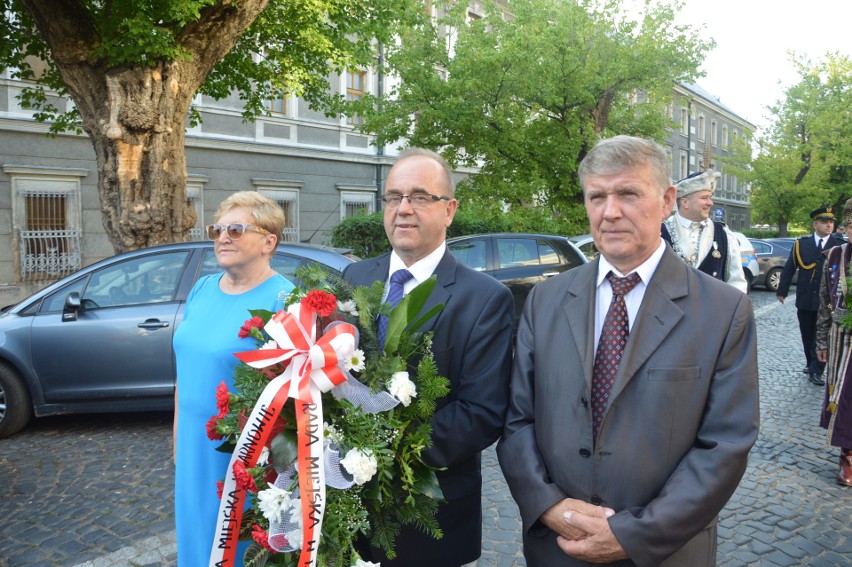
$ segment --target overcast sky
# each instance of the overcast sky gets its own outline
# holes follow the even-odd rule
[[[768,125],[766,106],[773,104],[783,96],[784,88],[797,82],[797,76],[786,52],[808,55],[814,61],[822,58],[827,51],[835,51],[849,56],[852,52],[852,0],[686,0],[679,21],[696,27],[705,23],[708,35],[716,40],[716,48],[707,55],[703,68],[707,75],[696,82],[704,89],[719,97],[722,103],[756,126]],[[642,0],[624,0],[626,4],[642,5]]]

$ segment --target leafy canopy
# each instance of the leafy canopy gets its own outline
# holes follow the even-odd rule
[[[388,47],[387,68],[396,80],[388,99],[356,102],[358,112],[366,116],[365,130],[375,134],[381,144],[406,138],[411,144],[438,150],[455,164],[480,167],[480,173],[459,185],[460,196],[487,216],[507,214],[517,229],[556,216],[566,229],[582,230],[586,222],[576,172],[579,161],[600,136],[630,134],[662,139],[667,121],[661,109],[672,95],[673,82],[694,79],[704,52],[714,44],[687,27],[673,23],[678,5],[648,4],[637,22],[624,15],[621,1],[520,0],[507,3],[485,2],[483,19],[468,21],[467,3],[433,2],[437,17],[400,33],[400,41]]]

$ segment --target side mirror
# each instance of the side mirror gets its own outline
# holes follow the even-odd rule
[[[80,293],[77,291],[73,291],[68,294],[65,301],[63,309],[62,320],[63,322],[76,321],[78,317],[78,313],[81,307],[81,302]]]

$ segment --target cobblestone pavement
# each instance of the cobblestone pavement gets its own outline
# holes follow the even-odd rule
[[[170,455],[170,414],[117,414],[98,416],[65,416],[35,420],[23,433],[0,442],[0,567],[48,566],[99,567],[174,566],[173,500]],[[725,567],[756,566],[835,566],[852,564],[852,526],[849,522],[852,492],[834,482],[838,452],[825,446],[825,432],[816,425],[822,390],[809,384],[800,370],[804,365],[793,302],[780,306],[768,292],[752,292],[758,323],[761,400],[761,432],[742,483],[721,516],[718,565]],[[484,516],[483,553],[475,567],[525,566],[520,546],[520,521],[501,474],[492,448],[484,453]]]

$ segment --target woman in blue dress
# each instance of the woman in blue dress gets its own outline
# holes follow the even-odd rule
[[[175,516],[177,536],[178,564],[182,567],[207,567],[214,537],[216,518],[220,501],[217,495],[217,481],[223,480],[230,460],[230,454],[215,451],[220,441],[212,441],[207,437],[206,422],[217,413],[215,390],[223,380],[230,391],[234,391],[233,370],[237,361],[233,353],[255,349],[255,340],[239,338],[238,333],[244,321],[250,318],[249,309],[264,309],[275,311],[283,307],[283,300],[295,286],[269,266],[285,224],[284,213],[276,203],[256,192],[245,191],[232,194],[217,208],[215,224],[207,227],[208,237],[212,239],[217,260],[224,272],[200,278],[188,296],[183,320],[173,336],[177,370],[177,386],[175,396],[174,450],[176,467],[175,480]],[[242,556],[248,543],[244,543],[237,552],[237,564],[242,566]]]

